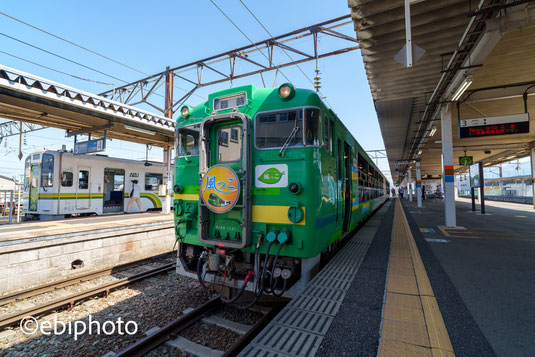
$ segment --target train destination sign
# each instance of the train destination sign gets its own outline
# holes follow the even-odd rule
[[[466,166],[472,165],[473,163],[473,156],[465,156],[463,157],[459,157],[459,165]]]
[[[521,114],[517,114],[501,116],[469,119],[464,119],[459,121],[459,138],[483,137],[488,136],[512,134],[529,133],[529,113],[523,113]]]

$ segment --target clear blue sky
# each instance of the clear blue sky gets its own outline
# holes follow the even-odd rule
[[[167,65],[176,66],[249,44],[248,40],[225,18],[209,0],[187,1],[103,1],[79,2],[26,0],[15,2],[3,2],[0,11],[150,74],[162,71]],[[383,149],[383,143],[359,50],[353,52],[320,60],[320,67],[323,85],[322,91],[330,105],[366,150]],[[274,36],[349,13],[346,0],[320,1],[243,0]],[[112,75],[128,82],[143,78],[141,74],[94,55],[0,15],[0,32],[30,43]],[[120,81],[107,77],[19,43],[0,35],[1,50],[56,69],[89,79],[120,85]],[[99,93],[112,88],[111,86],[83,81],[36,66],[0,53],[0,63],[24,71],[90,92]],[[214,0],[246,33],[255,42],[269,37],[238,0]],[[65,138],[64,130],[47,129],[27,135],[25,153],[44,147],[54,149],[61,148],[62,143],[71,149],[73,140]],[[10,176],[23,174],[23,164],[17,160],[18,137],[12,137],[0,146],[0,174]],[[108,143],[107,155],[135,159],[144,159],[145,146],[115,140]],[[282,70],[296,87],[311,88],[311,84],[296,67]],[[198,103],[211,92],[229,87],[229,83],[201,89],[187,103],[194,105]],[[248,84],[263,85],[259,76],[236,81],[234,85]],[[320,48],[329,49],[336,45],[338,40],[320,38]],[[314,62],[300,65],[309,78],[314,77]],[[351,23],[337,30],[354,37],[355,33]],[[162,161],[161,149],[154,148],[149,155],[153,159]],[[389,170],[384,159],[379,163],[382,170]],[[276,87],[287,80],[279,74]],[[273,72],[264,76],[271,85]],[[339,47],[349,47],[351,43],[340,41]],[[308,42],[301,41],[297,46],[303,50]],[[175,98],[181,94],[180,90],[175,89]]]

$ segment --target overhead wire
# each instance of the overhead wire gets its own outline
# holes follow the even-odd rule
[[[260,53],[269,61],[269,59],[255,44],[245,33],[225,12],[212,0],[209,0],[233,25]],[[291,81],[284,73],[281,69],[277,68],[277,71],[281,73],[286,80],[291,83],[293,83]]]
[[[65,57],[47,50],[27,42],[6,34],[1,32],[0,31],[0,35],[10,39],[46,53],[64,60],[85,68],[105,76],[112,78],[116,80],[124,83],[128,83],[128,82],[115,76],[109,74],[96,69]]]
[[[239,0],[240,2],[251,15],[259,24],[271,38],[275,38],[274,37],[271,33],[251,10],[247,6],[242,0]],[[299,70],[307,79],[314,87],[314,83],[310,78],[303,70],[299,64],[296,64],[296,66]],[[285,49],[281,47],[282,51],[286,54],[291,61],[295,61]],[[329,106],[331,106],[324,95],[323,94],[319,89],[318,91],[321,96]]]
[[[81,80],[105,85],[114,85],[113,83],[109,83],[90,79],[78,76],[59,70],[43,65],[27,59],[14,55],[4,51],[0,50],[0,53],[10,56],[17,59],[49,70],[65,75]]]
[[[29,23],[17,18],[0,11],[0,15],[2,15],[20,23],[53,37],[62,41],[91,53],[105,59],[115,63],[119,65],[137,72],[144,75],[148,76],[149,74],[136,68],[95,51],[59,36],[39,27],[33,25]],[[101,84],[109,84],[104,82],[96,81],[77,77],[73,75],[73,77],[84,80],[95,82]],[[173,87],[188,93],[189,90],[174,85]],[[197,94],[193,95],[205,100],[208,99]]]

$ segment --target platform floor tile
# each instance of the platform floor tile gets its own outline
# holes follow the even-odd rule
[[[318,350],[325,335],[329,329],[358,270],[378,229],[389,204],[389,203],[379,210],[371,220],[367,222],[333,259],[320,272],[311,282],[301,295],[292,300],[275,318],[242,352],[239,356],[256,356],[260,357],[283,356],[314,356]]]

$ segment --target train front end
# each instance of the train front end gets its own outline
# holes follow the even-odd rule
[[[306,90],[297,91],[288,83],[277,89],[266,89],[247,86],[230,89],[212,94],[207,102],[195,107],[184,106],[177,122],[175,176],[175,231],[179,246],[178,273],[197,278],[204,285],[235,288],[239,293],[246,290],[255,292],[257,296],[265,292],[277,295],[289,294],[305,286],[319,260],[320,247],[317,241],[310,238],[316,235],[312,226],[306,222],[320,204],[319,198],[302,194],[305,186],[313,192],[313,185],[319,187],[318,180],[311,175],[309,165],[317,160],[320,108],[320,99],[314,92]]]

